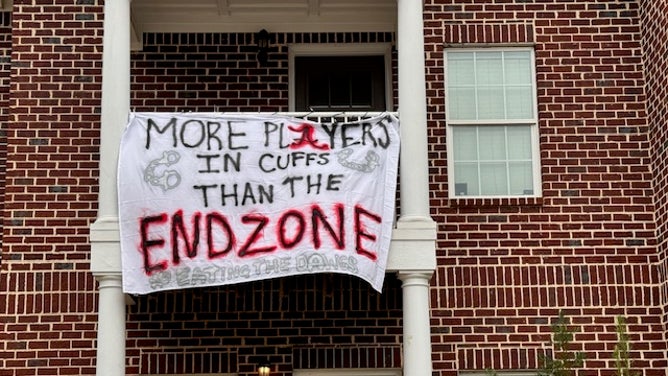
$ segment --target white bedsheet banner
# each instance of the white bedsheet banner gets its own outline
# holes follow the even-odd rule
[[[134,113],[131,118],[121,141],[118,182],[123,279],[125,293],[144,294],[154,291],[231,284],[291,275],[331,272],[355,275],[367,281],[378,291],[382,289],[395,214],[395,197],[399,147],[398,120],[390,115],[348,123],[319,124],[301,119],[277,116],[194,113]]]

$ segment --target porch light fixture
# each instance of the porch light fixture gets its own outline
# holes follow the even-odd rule
[[[268,32],[264,29],[261,29],[255,36],[257,48],[257,58],[258,62],[262,65],[266,64],[268,57],[268,52],[270,36]]]
[[[257,374],[259,376],[270,376],[271,372],[271,365],[266,361],[263,362],[259,364],[258,363]]]

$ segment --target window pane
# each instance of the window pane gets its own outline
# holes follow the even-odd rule
[[[505,119],[504,108],[504,98],[503,87],[499,86],[497,87],[480,87],[478,90],[478,119]]]
[[[489,163],[480,163],[480,173],[481,195],[503,195],[508,194],[507,173],[506,169],[507,167],[505,162],[493,162]]]
[[[453,135],[454,153],[455,161],[477,161],[478,158],[477,153],[478,146],[476,131],[477,127],[463,126],[453,127]]]
[[[473,53],[467,52],[453,52],[447,54],[448,58],[447,65],[448,71],[447,73],[450,86],[475,85],[473,65]]]
[[[531,54],[527,51],[516,51],[514,52],[505,52],[504,56],[505,78],[505,83],[512,85],[522,84],[527,85],[531,85],[532,80],[531,73]]]
[[[479,188],[478,190],[479,183],[478,178],[477,163],[455,163],[455,195],[461,196],[466,195],[479,195]]]
[[[495,161],[506,161],[506,140],[504,126],[479,126],[479,138],[480,160]]]
[[[507,126],[508,138],[510,144],[508,150],[508,156],[509,160],[531,160],[532,156],[531,133],[531,126],[527,125],[527,126]]]
[[[452,87],[449,91],[449,102],[450,118],[458,120],[471,120],[476,119],[476,111],[475,107],[476,103],[475,96],[475,90],[471,88]]]
[[[369,107],[372,105],[371,101],[373,89],[372,87],[373,85],[370,72],[357,72],[352,74],[352,103],[353,107]]]
[[[507,107],[507,119],[529,119],[533,118],[533,95],[531,86],[525,86],[521,87],[506,87]]]
[[[503,84],[503,65],[501,52],[480,52],[476,54],[476,73],[477,85],[499,85]]]
[[[308,85],[308,102],[313,106],[329,106],[329,78],[322,74],[314,74],[309,76]]]
[[[531,162],[527,161],[528,162],[513,162],[509,163],[510,189],[510,194],[515,195],[528,195],[533,194],[533,178]]]
[[[460,195],[482,195],[487,196],[510,195],[533,195],[533,173],[531,125],[461,125],[452,127],[453,143],[453,151],[455,171],[455,191]]]
[[[351,83],[348,75],[344,73],[333,73],[330,80],[331,94],[331,106],[350,106],[350,87]]]

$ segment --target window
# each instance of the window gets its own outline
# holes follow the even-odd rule
[[[391,89],[390,44],[366,44],[316,45],[311,44],[290,46],[290,80],[289,85],[290,105],[291,111],[338,112],[348,111],[353,112],[382,111],[391,110]]]
[[[447,125],[449,186],[450,195],[460,197],[540,196],[540,175],[534,59],[533,50],[528,48],[477,49],[453,48],[445,50],[447,101],[446,113]]]
[[[296,110],[329,111],[385,111],[384,64],[384,56],[332,56],[328,57],[312,56],[300,56],[295,58]]]

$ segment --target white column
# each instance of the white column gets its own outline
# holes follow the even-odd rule
[[[393,235],[393,244],[390,257],[390,265],[396,265],[398,276],[402,281],[403,305],[403,375],[408,376],[431,376],[432,370],[431,353],[429,293],[429,281],[436,266],[435,250],[436,226],[430,216],[429,197],[427,118],[423,14],[423,0],[397,0],[397,29],[399,116],[401,124],[400,186],[401,192],[400,200],[401,214]]]
[[[118,152],[121,136],[128,119],[130,104],[130,0],[107,0],[104,7],[104,20],[102,82],[101,126],[99,197],[98,220],[108,219],[117,220],[117,192],[116,183]]]
[[[125,375],[126,305],[122,288],[120,242],[118,224],[117,189],[116,190],[118,150],[122,133],[128,118],[130,99],[130,0],[106,0],[104,7],[104,22],[102,76],[101,130],[99,176],[98,215],[90,230],[91,252],[91,270],[99,284],[98,330],[96,376],[118,376]]]
[[[399,115],[401,126],[401,162],[400,167],[401,199],[401,214],[400,221],[431,221],[429,211],[427,139],[426,95],[424,52],[423,21],[423,0],[398,0],[397,46],[398,50],[398,73]]]
[[[122,289],[122,280],[120,275],[101,275],[95,276],[99,284],[99,298],[97,348],[96,376],[118,376],[125,375],[125,342],[126,308],[125,299]]]
[[[430,325],[429,294],[429,280],[433,272],[407,272],[398,272],[398,277],[402,281],[403,303],[403,376],[431,376],[432,372]]]

